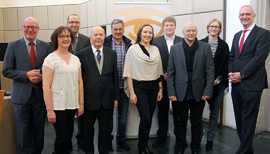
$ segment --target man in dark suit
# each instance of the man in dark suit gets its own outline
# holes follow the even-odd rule
[[[157,46],[159,50],[162,61],[164,74],[164,78],[162,78],[163,92],[163,97],[161,101],[157,102],[158,106],[158,121],[159,127],[157,132],[158,138],[155,144],[153,144],[157,147],[164,145],[165,142],[166,144],[166,140],[168,129],[168,122],[169,124],[168,114],[170,103],[167,90],[167,70],[170,51],[171,46],[183,40],[182,39],[181,37],[175,35],[176,23],[175,17],[169,16],[165,18],[164,18],[162,22],[163,27],[164,35],[161,36],[153,40],[153,44]]]
[[[17,142],[17,149],[19,154],[41,154],[43,148],[44,138],[44,126],[46,114],[46,111],[42,93],[42,82],[41,67],[45,58],[49,53],[49,45],[46,43],[36,38],[38,34],[39,30],[39,25],[36,19],[32,17],[27,17],[24,21],[22,28],[24,33],[24,37],[18,40],[9,43],[6,52],[4,60],[3,69],[3,74],[5,77],[13,79],[11,99],[14,108],[16,128]]]
[[[79,58],[81,62],[83,82],[84,84],[84,99],[85,115],[83,119],[83,125],[84,127],[81,140],[82,145],[81,147],[84,152],[94,154],[94,124],[97,118],[98,119],[99,125],[98,148],[100,154],[109,154],[109,147],[111,140],[111,135],[112,127],[111,122],[113,119],[113,112],[114,104],[118,104],[119,90],[118,76],[117,67],[117,60],[116,53],[110,48],[103,46],[105,35],[104,30],[99,26],[96,27],[92,28],[90,38],[91,42],[91,46],[88,47],[81,50],[76,54]]]
[[[257,118],[260,104],[260,100],[263,89],[267,87],[267,76],[265,66],[265,61],[268,55],[270,48],[270,32],[254,24],[254,20],[256,15],[254,11],[251,6],[247,5],[241,7],[239,14],[240,21],[243,26],[243,30],[235,34],[232,45],[231,52],[229,58],[229,78],[231,81],[232,90],[231,93],[233,104],[238,135],[240,140],[240,146],[236,154],[253,154],[254,152],[252,144],[253,144],[253,139],[255,132]]]
[[[72,30],[73,34],[75,37],[74,41],[72,45],[72,51],[74,54],[81,49],[82,49],[90,45],[90,41],[88,37],[80,33],[79,34],[80,24],[80,19],[78,15],[76,14],[70,14],[72,15],[68,16],[67,21],[67,26]]]
[[[197,40],[197,29],[195,25],[191,23],[185,25],[183,30],[184,40],[171,47],[171,49],[168,66],[168,75],[167,79],[168,93],[169,97],[172,102],[173,109],[174,125],[174,131],[176,138],[175,149],[174,154],[180,154],[178,153],[184,154],[185,149],[187,145],[186,140],[186,130],[189,113],[190,111],[191,130],[192,134],[191,145],[192,154],[200,154],[200,145],[202,134],[202,115],[205,102],[204,101],[208,100],[212,96],[214,77],[214,65],[211,51],[210,47],[207,43],[203,42]]]
[[[117,65],[119,76],[119,86],[120,90],[119,93],[118,116],[117,137],[117,146],[118,150],[124,150],[129,151],[130,149],[129,145],[126,142],[126,131],[128,115],[129,103],[129,99],[125,92],[124,85],[123,73],[125,57],[126,53],[128,49],[131,45],[131,40],[124,36],[124,24],[123,20],[119,19],[114,19],[111,24],[111,28],[112,34],[105,38],[104,45],[112,49],[116,52],[117,58]],[[112,120],[112,124],[113,126],[113,122]],[[113,140],[113,135],[112,138]]]

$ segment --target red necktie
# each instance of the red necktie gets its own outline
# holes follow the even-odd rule
[[[35,65],[36,56],[35,58],[35,50],[33,41],[30,41],[30,47],[31,45],[30,52],[30,58],[33,69]]]
[[[247,29],[244,29],[243,32],[240,42],[239,49],[239,54],[241,54],[244,42],[245,34],[247,31]]]

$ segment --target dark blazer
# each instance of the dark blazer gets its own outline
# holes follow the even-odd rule
[[[82,74],[84,89],[84,100],[85,108],[90,111],[97,110],[101,108],[101,106],[106,109],[113,109],[114,105],[114,100],[118,100],[119,94],[118,78],[117,65],[117,60],[116,53],[111,49],[107,47],[103,46],[103,56],[104,56],[102,72],[100,75],[93,52],[91,46],[90,46],[81,50],[76,53],[81,62]]]
[[[112,48],[112,35],[110,35],[106,37],[104,41],[104,46],[106,46],[110,48]],[[123,41],[125,44],[125,53],[126,53],[128,49],[132,44],[130,39],[129,39],[125,36],[123,36]]]
[[[78,50],[88,47],[90,45],[90,41],[89,37],[86,36],[80,33],[78,35],[78,42],[76,47],[76,51],[80,51]]]
[[[265,66],[265,61],[267,57],[270,50],[270,32],[266,30],[255,25],[255,26],[250,33],[244,43],[241,54],[239,56],[239,40],[241,36],[242,31],[235,34],[232,45],[231,51],[229,57],[229,72],[240,72],[242,79],[241,83],[239,83],[243,89],[250,91],[260,91],[263,89],[268,87],[267,82],[267,76]],[[232,84],[233,86],[238,84]]]
[[[214,59],[215,71],[215,79],[219,79],[221,81],[220,84],[216,85],[219,87],[226,88],[228,85],[228,67],[229,49],[228,44],[223,40],[219,37],[218,38],[218,46],[215,55]],[[202,41],[208,43],[209,36],[208,38],[208,36],[201,40]]]
[[[198,41],[198,48],[195,53],[193,68],[192,81],[192,88],[194,97],[197,101],[201,101],[202,96],[212,96],[213,91],[214,71],[214,66],[211,50],[209,44],[204,42]],[[185,96],[188,84],[188,75],[186,66],[185,55],[183,45],[183,41],[171,47],[170,55],[169,59],[168,68],[168,75],[167,79],[168,93],[169,96],[176,96],[178,101],[183,101]]]
[[[28,79],[26,75],[27,72],[33,69],[30,60],[30,56],[27,50],[26,44],[24,38],[11,42],[8,45],[4,59],[3,70],[3,74],[5,77],[13,79],[12,89],[11,102],[18,104],[22,104],[26,103],[29,99],[31,95],[32,91],[32,84]],[[35,69],[41,69],[43,62],[45,58],[49,53],[50,49],[49,44],[40,40],[37,40],[36,43],[37,43],[36,52],[36,62],[34,70]],[[42,82],[39,82],[41,83],[35,85],[36,88],[38,92],[37,96],[39,97],[40,101],[43,100],[42,89]]]
[[[154,38],[153,43],[155,45],[158,47],[162,61],[163,69],[164,73],[168,72],[167,71],[168,64],[169,58],[169,49],[168,51],[166,40],[164,35],[161,36],[156,38]],[[180,36],[175,36],[174,43],[175,44],[181,41],[182,41],[183,38],[179,37]]]

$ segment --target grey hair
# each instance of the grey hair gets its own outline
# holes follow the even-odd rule
[[[123,20],[119,19],[113,19],[111,23],[111,27],[112,29],[113,25],[120,23],[124,26],[124,24]]]

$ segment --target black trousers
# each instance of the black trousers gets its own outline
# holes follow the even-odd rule
[[[17,145],[18,154],[41,154],[42,152],[43,147],[44,143],[44,128],[46,116],[46,110],[44,102],[42,101],[38,95],[37,89],[33,88],[32,91],[31,97],[30,97],[29,101],[24,104],[19,104],[13,103],[14,110],[15,116],[16,129]]]
[[[240,154],[253,154],[253,139],[255,132],[256,125],[258,113],[259,111],[260,102],[262,91],[245,91],[247,90],[241,88],[241,85],[233,85],[231,94],[232,96],[236,124],[237,128],[237,132],[240,140],[240,146],[237,153]]]
[[[191,150],[194,151],[200,151],[200,145],[202,134],[202,115],[205,103],[206,102],[202,101],[198,102],[194,100],[189,100],[191,101],[186,101],[180,102],[178,101],[172,102],[173,111],[174,125],[174,131],[176,138],[176,145],[174,146],[179,146],[183,149],[186,148],[187,144],[186,140],[187,124],[188,118],[190,115],[191,129],[192,136],[191,141]]]
[[[158,82],[156,81],[137,81],[133,80],[133,84],[135,93],[137,97],[137,103],[136,105],[139,113],[140,119],[138,136],[139,140],[138,145],[140,148],[144,148],[148,143],[149,135],[151,127],[153,114],[154,113],[157,97],[158,89]]]
[[[111,137],[112,127],[111,122],[113,118],[113,109],[104,109],[102,106],[101,109],[93,111],[85,110],[85,116],[83,120],[83,126],[84,126],[82,134],[81,143],[81,148],[86,152],[94,152],[94,132],[95,134],[94,125],[97,118],[98,120],[99,127],[98,140],[98,146],[99,154],[108,154],[109,152],[109,145],[111,145]]]
[[[163,86],[163,99],[162,97],[161,101],[157,102],[158,108],[158,123],[159,127],[157,133],[158,137],[161,139],[166,139],[168,131],[168,127],[169,121],[168,115],[170,103],[167,90],[167,82],[165,81],[162,82]]]
[[[74,116],[76,112],[75,108],[74,110],[59,110],[55,111],[56,117],[56,123],[53,124],[55,131],[56,135],[55,142],[55,146],[54,151],[55,149],[55,154],[68,154],[72,152],[72,139],[74,127]]]

